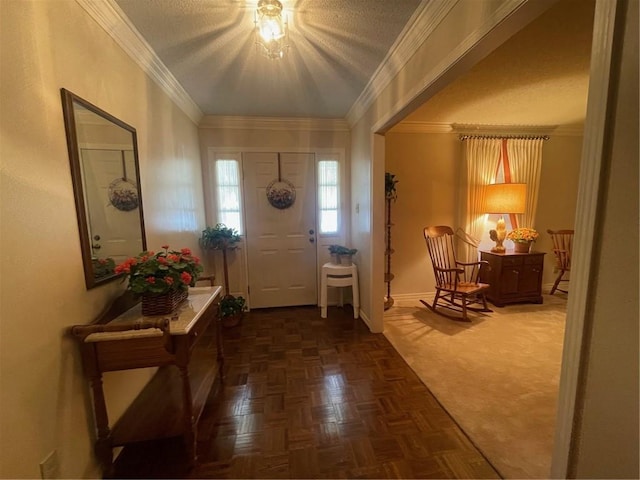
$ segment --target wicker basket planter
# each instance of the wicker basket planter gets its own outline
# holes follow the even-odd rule
[[[177,308],[180,303],[188,297],[188,290],[178,289],[180,290],[173,290],[165,294],[156,295],[148,294],[142,294],[142,316],[149,316],[166,315],[173,312]]]

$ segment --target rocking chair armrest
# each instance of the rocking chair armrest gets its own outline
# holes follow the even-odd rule
[[[464,271],[463,269],[459,268],[447,268],[447,269],[435,266],[434,265],[434,269],[439,272],[447,273],[454,272],[459,273],[463,273]]]
[[[457,266],[458,265],[465,266],[476,266],[476,265],[481,267],[484,266],[489,266],[489,262],[485,260],[481,260],[479,261],[466,263],[468,262],[462,262],[456,261]]]

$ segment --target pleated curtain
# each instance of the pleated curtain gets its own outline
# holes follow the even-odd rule
[[[542,150],[544,139],[533,138],[531,139],[509,139],[506,141],[508,158],[511,172],[511,182],[516,183],[525,183],[527,187],[525,214],[517,214],[519,226],[534,228],[534,222],[537,209],[542,161]]]
[[[462,192],[466,192],[466,199],[464,212],[462,216],[465,231],[475,239],[481,239],[484,233],[485,228],[486,212],[484,212],[484,186],[494,182],[501,156],[501,140],[490,138],[467,138],[464,142],[464,159],[466,176],[465,180],[466,184]],[[472,246],[465,244],[462,248],[466,261],[477,261],[477,251]]]

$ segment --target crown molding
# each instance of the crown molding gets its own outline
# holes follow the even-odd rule
[[[388,133],[418,134],[451,133],[455,134],[500,135],[535,135],[540,136],[544,135],[561,136],[583,136],[583,127],[579,125],[507,125],[457,124],[415,121],[403,121],[392,128]]]
[[[114,0],[97,1],[93,0],[75,0],[79,5],[103,28],[143,71],[149,76],[197,126],[203,117],[203,113],[133,25]]]
[[[387,114],[376,122],[371,130],[375,132],[384,128],[396,114],[426,91],[479,42],[485,36],[495,27],[506,19],[526,3],[532,0],[503,0],[503,4],[487,18],[483,24],[473,31],[433,68],[426,72],[422,78],[414,84],[415,86],[395,102],[393,106],[387,109]],[[551,0],[536,0],[536,4],[541,8],[547,5]]]
[[[422,2],[415,12],[386,55],[359,96],[350,109],[346,116],[349,125],[353,126],[362,116],[377,97],[381,94],[383,90],[400,71],[416,51],[420,47],[459,0],[432,0],[427,2]]]
[[[331,131],[350,132],[349,124],[343,119],[333,118],[329,119],[284,117],[254,117],[232,116],[212,116],[208,115],[203,117],[200,122],[199,128],[241,129],[262,130],[312,131]]]
[[[389,133],[427,134],[438,133],[453,133],[452,125],[448,123],[422,122],[423,121],[403,121],[389,130]]]
[[[582,136],[583,132],[583,127],[579,125],[511,125],[507,124],[503,125],[463,124],[451,124],[452,131],[457,134],[484,135],[507,135],[560,136]]]
[[[451,124],[452,131],[457,134],[484,135],[550,135],[557,127],[557,125],[546,126],[544,125],[513,125],[505,124],[501,125],[489,124]]]

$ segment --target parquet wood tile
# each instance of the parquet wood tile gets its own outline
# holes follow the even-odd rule
[[[211,396],[200,420],[197,439],[198,464],[190,470],[186,468],[184,450],[179,439],[150,442],[126,449],[116,463],[116,474],[122,478],[500,478],[383,335],[370,333],[360,321],[354,323],[351,309],[329,308],[328,319],[322,319],[316,307],[293,307],[252,311],[246,315],[241,325],[224,331],[225,379],[217,394]]]

